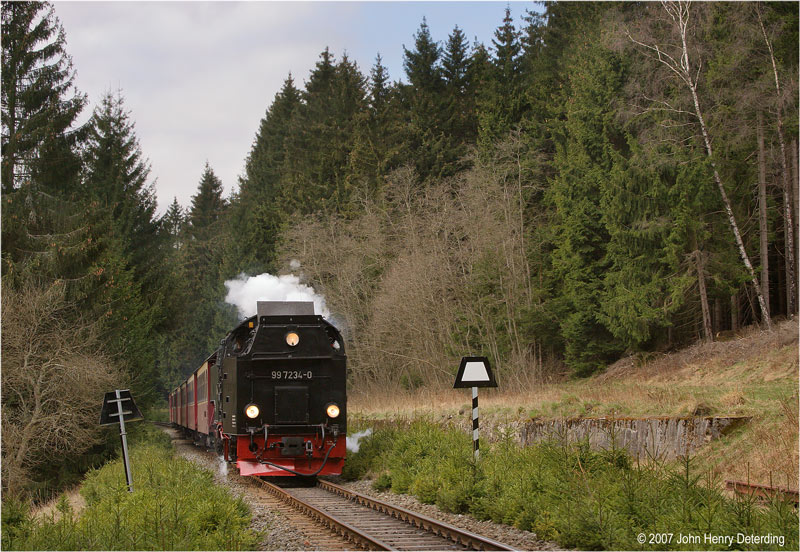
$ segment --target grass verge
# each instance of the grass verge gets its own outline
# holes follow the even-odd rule
[[[697,461],[703,471],[710,470],[721,479],[749,480],[755,483],[785,485],[797,489],[800,458],[798,446],[798,327],[794,320],[777,323],[773,332],[761,332],[751,327],[732,340],[698,344],[667,354],[631,355],[619,361],[602,373],[589,378],[519,384],[505,377],[501,367],[495,367],[500,381],[500,388],[481,390],[480,406],[482,437],[490,438],[493,428],[525,423],[532,418],[623,417],[747,416],[753,419],[741,429],[700,450]],[[389,421],[433,417],[445,425],[457,419],[468,425],[471,409],[468,392],[464,390],[420,388],[411,393],[372,390],[368,393],[353,392],[348,407],[349,416]]]
[[[2,548],[8,550],[252,550],[258,542],[255,533],[249,529],[250,515],[247,505],[239,499],[233,498],[226,489],[214,485],[212,474],[173,454],[167,436],[157,429],[143,425],[131,444],[131,462],[134,493],[128,493],[122,460],[118,459],[88,473],[80,491],[87,504],[81,512],[74,512],[65,496],[61,497],[55,512],[43,519],[31,515],[28,505],[10,500],[4,502],[2,512]]]
[[[348,458],[345,477],[354,478],[373,475],[376,489],[412,494],[425,503],[434,503],[446,511],[464,513],[533,531],[541,538],[555,540],[563,547],[583,549],[727,549],[727,543],[703,543],[704,534],[725,536],[750,535],[771,535],[783,539],[783,543],[734,543],[735,549],[786,550],[798,549],[798,514],[791,504],[777,500],[764,506],[746,498],[729,498],[722,493],[712,473],[699,473],[691,458],[677,463],[653,463],[646,465],[633,462],[622,450],[592,451],[584,444],[571,445],[555,442],[521,449],[509,435],[481,451],[481,460],[476,464],[472,457],[470,436],[459,431],[447,430],[430,421],[417,420],[400,426],[383,425],[362,441],[359,451]],[[636,537],[640,534],[673,534],[671,542],[640,543]],[[678,542],[678,534],[697,536],[701,542]]]

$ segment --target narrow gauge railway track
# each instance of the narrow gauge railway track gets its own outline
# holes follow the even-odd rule
[[[356,548],[371,550],[516,550],[514,548],[494,540],[480,536],[397,506],[391,505],[326,481],[318,480],[315,488],[283,488],[259,478],[234,475],[252,487],[265,491],[265,500],[258,500],[267,507],[279,510],[308,537],[310,542],[318,549],[331,550],[349,550]],[[216,458],[215,452],[204,450],[204,454]],[[154,425],[166,427],[170,425],[156,421]]]
[[[269,492],[358,546],[370,550],[514,550],[505,544],[462,530],[439,521],[371,498],[326,481],[318,481],[317,486],[312,488],[283,488],[262,480],[257,480],[260,485]]]

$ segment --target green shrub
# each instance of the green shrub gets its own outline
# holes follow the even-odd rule
[[[621,450],[597,451],[582,443],[551,442],[521,449],[510,437],[482,449],[480,462],[473,462],[470,435],[464,432],[442,428],[431,422],[417,421],[401,428],[378,429],[369,439],[370,444],[347,460],[380,476],[373,486],[395,492],[410,492],[426,503],[434,502],[443,509],[453,512],[468,512],[480,519],[488,519],[536,532],[540,537],[557,541],[563,547],[583,549],[653,549],[680,548],[677,543],[652,545],[637,543],[638,533],[666,532],[699,535],[767,534],[782,535],[786,538],[784,549],[798,549],[798,513],[789,503],[777,501],[764,505],[742,498],[729,498],[722,494],[717,483],[700,477],[694,472],[691,459],[645,466],[634,462]],[[753,544],[750,548],[760,549],[763,545]]]
[[[2,549],[7,550],[12,549],[16,546],[20,539],[24,539],[25,535],[30,531],[31,518],[30,517],[30,508],[28,503],[12,496],[10,497],[4,497],[1,514],[2,522]]]
[[[87,507],[76,516],[63,498],[57,509],[61,516],[15,526],[24,528],[24,534],[16,534],[8,549],[59,550],[227,550],[253,549],[257,541],[256,536],[249,528],[249,510],[245,503],[232,497],[227,490],[213,484],[212,474],[183,459],[174,457],[155,434],[142,430],[137,440],[145,441],[131,448],[131,462],[134,493],[128,493],[122,461],[117,460],[89,473],[81,489]]]
[[[385,491],[391,488],[391,476],[387,473],[383,473],[372,483],[372,488],[378,491]]]
[[[383,452],[391,448],[391,444],[395,437],[396,430],[389,428],[385,428],[361,439],[359,443],[359,453],[354,453],[348,452],[344,467],[342,473],[342,477],[346,480],[357,480],[377,471],[376,466],[380,465],[382,461],[379,457]]]

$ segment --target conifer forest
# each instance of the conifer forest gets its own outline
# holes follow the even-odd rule
[[[189,206],[175,201],[159,214],[147,152],[141,149],[123,89],[107,95],[95,106],[74,85],[75,72],[56,4],[2,1],[2,490],[29,493],[75,476],[110,450],[96,425],[97,393],[129,387],[142,408],[163,403],[169,389],[204,360],[237,321],[237,308],[225,302],[226,282],[244,275],[293,274],[321,294],[347,340],[350,394],[450,387],[461,355],[487,355],[503,386],[529,386],[558,377],[587,377],[631,353],[669,351],[753,324],[764,330],[798,312],[798,4],[794,2],[544,2],[515,20],[503,4],[497,4],[497,27],[490,44],[472,43],[454,21],[449,36],[434,36],[424,19],[402,47],[404,75],[390,75],[378,55],[371,67],[360,67],[343,52],[322,51],[309,75],[289,74],[275,97],[264,97],[264,114],[241,173],[229,196],[211,164],[196,167],[197,188]]]

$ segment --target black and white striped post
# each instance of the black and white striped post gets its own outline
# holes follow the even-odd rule
[[[473,438],[473,447],[474,457],[477,462],[479,459],[479,434],[478,395],[478,388],[473,386],[472,389],[472,416]]]
[[[473,438],[473,449],[475,461],[479,461],[479,425],[478,402],[478,387],[497,387],[497,385],[487,357],[463,357],[460,364],[458,373],[454,384],[454,388],[472,388],[472,416]]]

